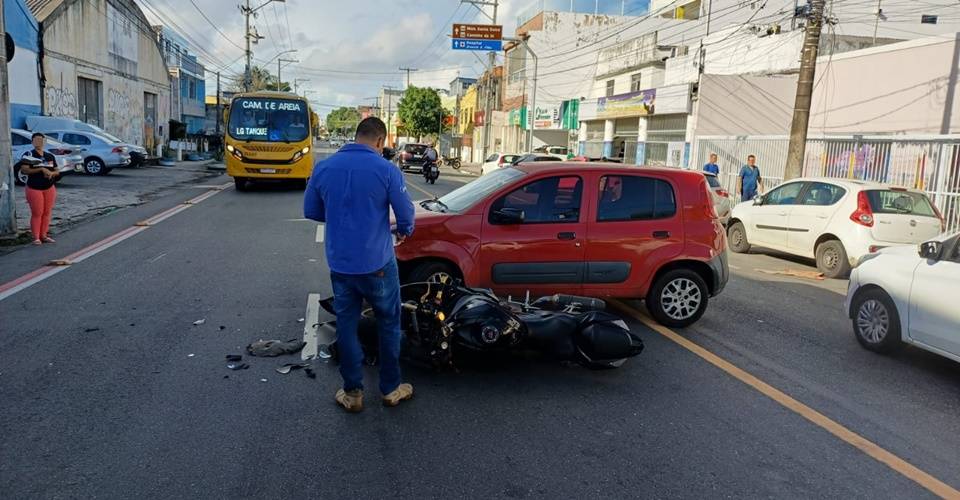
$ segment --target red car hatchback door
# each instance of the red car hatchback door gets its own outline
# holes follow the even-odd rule
[[[486,206],[482,229],[482,247],[480,252],[481,286],[487,286],[503,294],[520,295],[529,290],[534,295],[561,293],[580,293],[583,279],[584,244],[586,235],[583,194],[584,178],[578,175],[554,175],[533,179],[524,179],[523,183],[491,200]]]
[[[584,293],[591,296],[644,297],[656,270],[682,253],[684,242],[680,195],[680,190],[668,178],[640,172],[619,170],[614,172],[593,174],[589,188],[595,209],[588,224]]]

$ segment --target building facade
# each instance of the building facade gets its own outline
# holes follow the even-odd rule
[[[170,114],[172,118],[182,122],[186,125],[186,134],[206,134],[205,85],[205,67],[198,62],[196,56],[189,53],[186,41],[166,26],[154,26],[155,30],[158,34],[158,42],[161,46],[171,79],[172,94]]]
[[[133,0],[27,0],[27,4],[40,24],[39,35],[41,111],[45,115],[75,118],[98,126],[126,141],[150,148],[165,141],[169,132],[171,86],[167,66],[155,33],[142,12]]]
[[[13,59],[8,61],[10,110],[10,127],[15,128],[25,128],[25,117],[41,114],[41,100],[39,80],[38,53],[38,39],[39,25],[23,0],[4,0],[3,5],[6,31],[10,34],[15,46],[15,53]]]

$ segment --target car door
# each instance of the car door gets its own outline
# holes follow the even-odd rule
[[[798,201],[789,211],[787,238],[787,245],[792,251],[812,257],[815,251],[814,247],[817,240],[825,231],[836,213],[840,201],[846,194],[846,190],[839,186],[826,182],[815,181],[807,184]]]
[[[747,236],[750,243],[784,250],[787,246],[790,212],[806,183],[802,181],[797,181],[784,184],[774,189],[762,197],[761,205],[755,205],[750,208],[751,215],[747,232]]]
[[[484,286],[492,287],[500,293],[521,294],[528,290],[532,293],[542,295],[554,293],[580,293],[582,287],[585,231],[586,226],[583,215],[583,177],[576,175],[553,175],[532,180],[490,202],[485,208],[480,255],[481,274]],[[523,214],[523,221],[507,221],[500,215],[510,211]]]
[[[11,132],[12,157],[14,163],[21,158],[22,155],[32,149],[32,140],[16,132]]]
[[[910,290],[909,323],[910,337],[916,341],[947,352],[955,356],[960,356],[960,309],[955,300],[960,294],[960,234],[946,241],[944,248],[944,255],[939,261],[923,260],[914,271],[914,279]]]
[[[665,177],[628,171],[617,171],[616,173],[600,175],[591,181],[591,203],[595,210],[588,223],[587,234],[584,282],[584,292],[589,295],[629,297],[639,297],[645,294],[653,273],[662,265],[681,253],[684,245],[683,227],[677,199],[678,189]]]

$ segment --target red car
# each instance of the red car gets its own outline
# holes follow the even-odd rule
[[[445,274],[463,279],[468,286],[490,288],[501,294],[542,296],[560,293],[632,299],[643,297],[654,319],[667,326],[687,326],[698,320],[706,310],[708,298],[722,291],[729,277],[724,229],[718,220],[705,177],[700,172],[671,169],[630,167],[613,164],[544,162],[523,164],[496,170],[436,200],[421,201],[417,214],[415,234],[395,248],[404,282],[426,282]]]

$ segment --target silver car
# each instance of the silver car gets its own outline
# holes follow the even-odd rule
[[[722,224],[726,226],[730,219],[732,208],[732,204],[729,192],[724,189],[716,175],[708,172],[703,172],[709,184],[712,199],[714,206]]]
[[[51,138],[47,138],[44,145],[44,149],[55,157],[58,169],[61,174],[82,171],[83,163],[82,148],[65,144]],[[27,152],[33,149],[31,132],[21,129],[11,129],[12,155],[12,160],[15,166],[15,184],[20,185],[25,185],[27,181],[27,175],[21,172],[16,166],[17,161]]]
[[[72,145],[84,148],[84,172],[95,175],[107,175],[114,168],[129,166],[131,162],[129,147],[125,144],[96,133],[76,130],[60,130],[42,132],[48,137]]]

